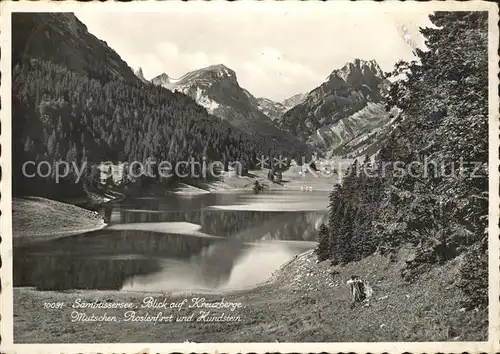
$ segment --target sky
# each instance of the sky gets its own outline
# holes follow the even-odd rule
[[[321,84],[333,70],[341,68],[345,63],[356,58],[368,60],[375,59],[384,71],[392,70],[394,63],[400,59],[409,60],[413,58],[410,40],[419,47],[423,47],[423,38],[418,31],[418,27],[429,26],[428,12],[403,11],[384,12],[380,10],[339,12],[315,7],[282,7],[270,11],[254,10],[238,11],[186,11],[157,13],[105,12],[75,12],[76,16],[87,26],[89,31],[108,44],[135,70],[141,66],[146,80],[166,72],[170,77],[177,78],[190,71],[216,64],[223,64],[235,71],[240,86],[247,89],[256,97],[265,97],[279,101],[298,93],[308,92]],[[407,33],[405,41],[402,28],[406,28]]]

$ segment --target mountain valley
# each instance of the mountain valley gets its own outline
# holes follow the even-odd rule
[[[387,92],[389,82],[385,79],[384,74],[375,60],[368,61],[357,59],[332,72],[324,83],[306,94],[297,94],[279,103],[264,97],[257,98],[239,85],[234,71],[221,64],[189,72],[178,79],[172,79],[168,74],[163,73],[153,78],[150,82],[173,91],[178,91],[188,95],[209,112],[229,122],[234,126],[252,134],[267,134],[283,136],[285,131],[289,133],[287,138],[296,137],[322,155],[331,156],[357,157],[376,153],[392,128],[391,122],[397,112],[385,112],[383,97]]]

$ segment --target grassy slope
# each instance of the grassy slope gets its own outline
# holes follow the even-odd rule
[[[19,288],[14,289],[14,333],[16,342],[181,342],[187,340],[201,342],[251,342],[294,342],[325,341],[332,342],[355,341],[474,341],[485,340],[487,335],[487,311],[467,312],[459,310],[460,294],[454,286],[461,259],[457,259],[434,269],[410,285],[404,283],[399,274],[401,262],[391,263],[387,258],[377,255],[338,269],[339,274],[332,278],[327,261],[317,265],[312,251],[307,251],[290,262],[274,275],[270,282],[254,289],[226,294],[208,294],[203,296],[212,301],[219,301],[223,297],[227,301],[243,303],[246,307],[235,312],[242,317],[242,322],[200,323],[144,323],[70,322],[71,305],[77,296],[90,301],[97,299],[110,302],[120,302],[133,301],[139,305],[144,297],[152,294],[103,291],[37,292],[31,289]],[[370,281],[374,289],[374,295],[368,305],[350,308],[350,297],[345,282],[353,273]],[[43,301],[63,301],[67,306],[62,310],[42,309]],[[86,310],[92,313],[122,316],[123,310]],[[200,295],[176,295],[171,301],[187,298]],[[138,310],[142,315],[147,311],[152,314],[161,310]],[[160,300],[164,298],[165,294],[153,294]],[[184,309],[179,314],[189,314]],[[399,259],[406,259],[403,252]],[[212,310],[218,314],[224,310]]]
[[[103,219],[95,213],[72,205],[38,197],[28,197],[26,198],[14,198],[12,202],[13,234],[13,239],[15,243],[66,236],[75,233],[81,233],[82,230],[89,231],[101,228],[105,226]]]

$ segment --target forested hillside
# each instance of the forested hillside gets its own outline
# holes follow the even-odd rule
[[[13,190],[15,194],[32,194],[50,196],[81,193],[81,187],[75,185],[71,179],[56,186],[51,179],[22,178],[21,167],[25,161],[48,161],[51,165],[60,160],[69,162],[97,164],[105,160],[145,161],[149,157],[172,162],[187,161],[191,156],[198,162],[205,156],[210,160],[227,161],[238,160],[247,168],[253,167],[257,155],[302,154],[300,148],[275,139],[252,136],[211,115],[188,96],[140,81],[124,61],[104,42],[89,34],[86,28],[73,14],[18,13],[13,15],[12,26],[14,40],[13,54],[12,100],[13,144]]]
[[[417,50],[418,60],[398,63],[392,75],[402,75],[402,79],[392,84],[388,100],[388,108],[396,107],[402,110],[401,119],[375,160],[353,165],[341,185],[336,186],[330,195],[329,224],[321,229],[317,253],[320,260],[330,259],[337,265],[359,260],[376,252],[393,256],[401,246],[409,246],[414,252],[400,272],[404,279],[411,281],[430,268],[461,255],[464,259],[461,276],[455,285],[462,290],[466,299],[464,307],[473,308],[487,305],[488,283],[487,229],[488,223],[488,77],[487,25],[488,14],[484,12],[437,12],[429,17],[436,27],[420,29],[425,38],[428,51]]]

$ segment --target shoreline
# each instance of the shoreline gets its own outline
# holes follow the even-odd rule
[[[225,174],[220,181],[198,181],[191,183],[180,183],[177,187],[167,192],[179,195],[199,195],[211,193],[239,193],[252,191],[252,185],[256,180],[262,185],[267,186],[263,192],[270,191],[310,191],[331,192],[333,185],[339,182],[339,177],[322,175],[314,176],[310,173],[301,174],[301,166],[291,166],[289,169],[283,172],[281,183],[270,182],[267,178],[267,170],[251,170],[248,175]]]
[[[329,261],[317,263],[314,250],[310,249],[282,264],[267,280],[249,287],[238,289],[167,292],[157,291],[80,289],[40,291],[32,287],[13,287],[14,335],[16,343],[73,343],[110,342],[213,342],[214,338],[224,342],[267,342],[416,341],[478,341],[487,339],[487,310],[463,311],[461,305],[462,296],[454,286],[463,258],[459,257],[431,270],[412,283],[405,283],[399,274],[409,255],[401,249],[395,262],[376,254],[345,266],[331,266]],[[13,199],[18,222],[25,220],[24,231],[35,240],[42,240],[38,236],[53,232],[67,233],[78,227],[79,234],[84,226],[92,228],[106,226],[96,213],[70,205],[41,198]],[[172,323],[151,323],[146,320],[127,321],[123,310],[103,308],[78,311],[79,319],[114,317],[117,322],[96,322],[90,327],[88,320],[72,320],[75,310],[72,305],[78,297],[84,302],[129,303],[137,304],[131,313],[139,319],[175,314],[177,319]],[[219,309],[199,310],[143,309],[139,306],[147,296],[174,302],[191,301],[198,298],[208,303],[223,301],[243,304],[236,314]],[[351,297],[346,282],[354,274],[370,282],[375,292],[369,302],[350,308]],[[215,318],[238,318],[233,321],[204,321],[211,316]],[[69,223],[64,225],[64,230],[55,230],[61,220]],[[194,321],[177,320],[195,315]],[[20,231],[16,230],[14,241],[20,239]],[[45,307],[52,303],[61,308]]]
[[[82,289],[71,289],[60,291],[55,290],[43,291],[38,290],[33,287],[15,287],[13,288],[19,291],[26,291],[38,293],[49,292],[70,294],[99,295],[105,296],[110,295],[124,294],[132,296],[163,295],[168,294],[173,297],[180,297],[194,295],[219,296],[219,295],[228,296],[237,296],[250,291],[255,291],[262,287],[274,284],[279,278],[279,274],[285,271],[285,268],[291,264],[299,256],[303,256],[312,252],[312,250],[307,250],[282,264],[278,269],[271,274],[267,280],[258,283],[247,287],[234,289],[220,290],[210,290],[206,289],[183,291],[166,292],[159,290],[155,291],[125,290],[114,290]]]
[[[28,244],[46,241],[89,232],[105,228],[107,225],[102,216],[95,212],[70,204],[39,197],[14,197],[12,201],[12,242],[14,246],[20,246]]]
[[[87,233],[95,231],[100,230],[108,226],[103,220],[102,224],[97,226],[85,229],[80,229],[72,231],[62,231],[51,233],[39,234],[27,234],[21,235],[13,239],[13,246],[22,246],[24,245],[47,241],[54,240],[61,238]]]
[[[282,265],[267,281],[248,289],[214,293],[192,292],[173,293],[142,291],[95,290],[38,291],[27,287],[14,287],[14,334],[16,342],[20,343],[121,342],[213,342],[214,338],[223,342],[279,342],[408,341],[486,341],[488,330],[486,311],[461,311],[459,306],[460,296],[457,291],[450,291],[450,282],[454,277],[462,259],[458,258],[432,270],[414,283],[409,284],[402,281],[399,271],[407,256],[401,252],[396,263],[383,256],[375,255],[343,267],[330,267],[329,262],[317,263],[313,250],[308,250]],[[230,302],[243,304],[238,310],[220,309],[187,309],[143,308],[142,304],[148,296],[160,302],[170,301],[176,303],[202,301],[206,303]],[[357,274],[372,285],[375,293],[369,302],[350,308],[350,293],[345,281],[353,274]],[[75,299],[82,302],[112,304],[103,309],[78,309],[78,316],[115,316],[118,322],[101,322],[71,321]],[[195,314],[192,322],[152,322],[148,320],[159,314],[166,316],[172,314],[176,319]],[[121,303],[131,303],[137,306],[131,311],[138,321],[126,321],[125,310],[114,308]],[[237,321],[205,322],[207,313],[218,318],[233,316]],[[43,303],[63,303],[62,309],[44,308]],[[339,272],[335,276],[331,275],[332,270]],[[470,323],[465,328],[460,323]],[[421,328],[417,333],[413,328]]]

